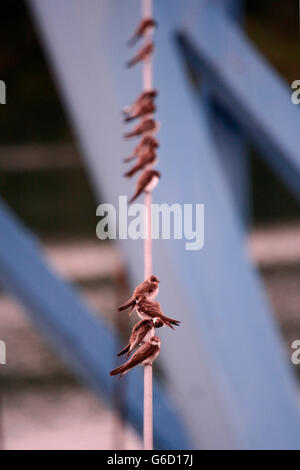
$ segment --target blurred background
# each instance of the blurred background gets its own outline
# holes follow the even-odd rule
[[[122,260],[114,244],[97,240],[95,232],[96,222],[96,207],[101,201],[95,198],[77,149],[48,65],[24,1],[12,0],[1,5],[0,30],[0,79],[7,83],[7,104],[0,107],[0,196],[37,235],[56,270],[80,289],[89,304],[105,313],[109,322],[116,323],[116,306],[127,294]],[[8,354],[6,366],[0,368],[1,380],[0,441],[4,449],[140,448],[140,439],[130,427],[124,427],[118,418],[77,382],[32,326],[21,306],[4,292],[0,290],[0,338],[6,341]],[[298,203],[269,170],[253,149],[251,153],[252,213],[250,248],[259,268],[289,351],[292,341],[300,338],[300,289],[300,223]],[[245,26],[250,38],[289,84],[300,78],[299,33],[295,18],[299,14],[297,0],[247,0]]]

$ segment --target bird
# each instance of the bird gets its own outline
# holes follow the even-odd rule
[[[131,353],[139,344],[147,342],[149,338],[155,335],[155,328],[159,328],[165,325],[160,318],[155,318],[152,320],[141,320],[137,323],[134,326],[130,337],[129,342],[126,347],[121,350],[117,355],[118,357],[126,353],[127,360]]]
[[[150,89],[152,90],[148,90],[141,93],[132,105],[128,106],[123,109],[123,114],[124,114],[128,116],[132,114],[136,113],[137,109],[139,109],[141,105],[150,100],[154,100],[157,96],[158,95],[158,91],[154,89]]]
[[[136,126],[131,132],[124,134],[124,138],[128,139],[140,136],[141,135],[147,133],[152,133],[150,134],[156,133],[159,129],[160,126],[159,122],[152,119],[144,119],[141,123]]]
[[[144,169],[149,165],[153,166],[157,164],[158,160],[157,156],[154,150],[150,148],[147,152],[145,152],[138,158],[137,162],[133,168],[127,172],[126,172],[124,176],[128,177],[132,177],[133,175],[139,171]]]
[[[128,157],[124,159],[125,163],[129,162],[134,159],[140,157],[146,152],[148,152],[148,149],[153,149],[153,150],[159,147],[159,142],[153,136],[149,135],[145,135],[134,149],[131,156]]]
[[[135,56],[130,60],[126,64],[128,68],[130,68],[138,63],[149,59],[153,53],[155,48],[155,47],[152,41],[141,48]]]
[[[125,310],[130,307],[129,317],[133,313],[136,303],[136,296],[140,295],[144,295],[147,299],[153,300],[158,295],[159,289],[159,285],[160,281],[156,276],[152,274],[144,281],[136,287],[131,298],[121,305],[118,309],[119,312]]]
[[[152,319],[157,317],[161,319],[164,323],[166,325],[173,329],[174,329],[172,325],[178,326],[181,322],[177,320],[168,317],[164,315],[161,309],[159,302],[154,302],[145,296],[143,295],[137,295],[135,301],[136,299],[136,306],[135,304],[136,311],[140,319]]]
[[[129,201],[131,204],[135,199],[139,198],[138,197],[142,192],[149,193],[156,187],[161,176],[161,175],[158,171],[154,170],[145,170],[141,175],[138,180],[136,186],[136,190],[134,194]]]
[[[156,108],[152,100],[149,99],[142,102],[139,107],[136,108],[135,112],[128,115],[124,118],[124,122],[129,122],[135,119],[146,116],[146,115],[155,113],[156,109]]]
[[[133,355],[126,363],[110,372],[110,376],[121,374],[120,377],[124,376],[128,372],[133,368],[138,365],[151,365],[157,357],[160,351],[160,346],[161,342],[159,336],[152,336],[148,341],[141,345]]]
[[[143,18],[136,29],[134,33],[128,42],[128,45],[131,46],[135,45],[135,44],[145,33],[149,32],[151,33],[156,27],[157,29],[157,22],[152,18]]]

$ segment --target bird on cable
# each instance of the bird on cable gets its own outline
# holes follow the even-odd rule
[[[129,317],[134,310],[136,305],[136,296],[142,295],[151,300],[153,300],[158,294],[159,290],[159,286],[160,280],[154,275],[150,275],[147,279],[137,286],[134,291],[132,297],[118,308],[118,312],[125,310],[130,307]]]
[[[126,64],[129,69],[138,63],[149,59],[153,53],[155,48],[154,43],[150,42],[140,49],[136,55],[130,60]]]
[[[123,109],[123,113],[128,116],[129,116],[136,113],[138,109],[140,109],[141,105],[144,104],[150,100],[152,101],[156,98],[158,94],[157,90],[151,89],[153,90],[148,90],[141,93],[132,105],[128,106]]]
[[[137,323],[134,326],[130,337],[129,342],[125,348],[117,355],[118,357],[126,353],[127,360],[128,359],[132,351],[138,346],[142,343],[146,342],[155,335],[155,328],[159,328],[164,325],[163,321],[159,318],[155,318],[152,320],[141,320]]]
[[[146,115],[155,113],[156,109],[156,108],[152,100],[147,100],[149,101],[142,102],[140,106],[138,107],[137,108],[135,112],[131,114],[126,116],[124,119],[125,122],[129,122],[135,119],[146,116]]]
[[[132,197],[129,201],[131,204],[142,192],[148,193],[152,192],[152,190],[156,187],[161,176],[161,175],[158,171],[154,170],[145,170],[141,175],[138,180],[136,186],[136,191]]]
[[[131,46],[136,45],[134,44],[148,32],[151,33],[155,28],[157,28],[157,22],[152,18],[145,18],[143,19],[142,19],[135,31],[133,35],[128,42],[128,45]]]
[[[125,163],[129,162],[134,159],[140,157],[145,153],[147,153],[149,149],[153,150],[159,147],[159,142],[154,137],[149,135],[145,135],[134,149],[131,156],[127,157],[124,161]]]
[[[138,365],[151,365],[157,357],[160,351],[160,338],[157,336],[152,336],[148,341],[141,345],[133,355],[126,363],[119,367],[111,371],[109,375],[113,376],[121,373],[121,377],[131,370],[133,368]]]
[[[154,150],[150,148],[147,152],[144,152],[138,159],[136,164],[132,169],[127,172],[126,172],[124,176],[128,177],[132,177],[133,175],[139,171],[144,169],[149,165],[153,166],[157,164],[158,160],[158,158]]]
[[[160,318],[163,322],[166,325],[173,329],[173,325],[178,326],[181,322],[177,320],[168,317],[164,315],[161,309],[159,302],[154,302],[143,295],[137,295],[135,301],[136,299],[136,306],[135,304],[136,311],[140,319],[149,319]]]
[[[124,138],[128,139],[140,136],[141,135],[147,133],[153,133],[151,134],[158,132],[160,126],[159,122],[152,119],[146,119],[139,123],[131,132],[124,134]]]

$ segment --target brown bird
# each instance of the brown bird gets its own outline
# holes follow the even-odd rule
[[[153,336],[136,351],[131,358],[126,363],[119,367],[111,371],[109,375],[113,376],[121,373],[121,377],[133,368],[138,365],[152,365],[152,364],[158,355],[160,351],[160,338],[157,336]]]
[[[132,177],[133,175],[139,171],[144,169],[149,165],[153,166],[157,164],[158,160],[157,156],[154,150],[152,149],[148,149],[148,151],[144,153],[139,157],[137,162],[135,166],[130,170],[123,175],[127,177]]]
[[[118,308],[119,312],[131,307],[129,314],[130,317],[135,307],[136,303],[136,296],[143,295],[151,300],[152,300],[158,295],[159,289],[159,285],[160,281],[156,276],[150,275],[147,279],[137,286],[134,291],[132,297]]]
[[[127,360],[128,359],[132,351],[139,345],[148,341],[151,337],[155,335],[155,328],[159,328],[164,325],[163,321],[159,318],[155,318],[152,320],[141,320],[134,325],[130,338],[128,345],[117,355],[118,357],[126,353]]]
[[[136,55],[130,60],[126,64],[128,68],[129,68],[137,64],[138,63],[149,59],[153,53],[155,48],[154,44],[151,42],[150,42],[140,49]]]
[[[157,90],[151,89],[153,90],[148,90],[141,93],[132,105],[128,106],[127,107],[123,109],[123,113],[128,116],[133,114],[137,112],[141,105],[150,100],[152,100],[152,101],[156,98],[158,94]]]
[[[159,142],[154,137],[149,135],[145,135],[136,147],[135,147],[131,156],[124,159],[124,162],[129,162],[134,159],[140,157],[145,153],[147,153],[149,149],[153,150],[159,147]]]
[[[158,171],[154,170],[145,170],[138,179],[136,187],[136,191],[132,197],[129,202],[132,203],[142,192],[149,193],[156,187],[161,176],[161,175]]]
[[[130,132],[125,134],[124,138],[128,139],[140,136],[141,135],[147,133],[155,133],[159,130],[160,124],[156,121],[152,119],[145,119],[139,124]]]
[[[126,116],[124,119],[125,122],[129,122],[133,120],[138,118],[143,117],[149,114],[153,114],[156,110],[156,108],[152,100],[145,100],[145,101],[141,103],[141,105],[137,108],[135,112],[131,114]]]
[[[152,32],[156,27],[157,29],[157,23],[154,19],[150,18],[145,18],[143,19],[142,19],[135,31],[133,35],[128,42],[128,45],[133,46],[142,36],[148,32]]]
[[[161,319],[163,323],[173,329],[173,325],[178,326],[181,322],[174,319],[168,317],[164,315],[161,309],[159,302],[154,302],[148,299],[143,295],[138,295],[136,298],[136,310],[138,315],[140,319],[152,319],[157,317]]]

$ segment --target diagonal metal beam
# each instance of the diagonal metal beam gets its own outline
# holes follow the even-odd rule
[[[294,194],[300,200],[300,160],[298,134],[300,123],[300,113],[298,107],[291,103],[290,91],[282,79],[253,46],[236,23],[220,8],[216,7],[215,1],[209,2],[202,1],[197,4],[198,14],[189,19],[185,24],[181,25],[178,40],[193,68],[206,76],[216,98],[232,115],[259,150],[269,166]],[[195,4],[194,0],[190,1]]]

